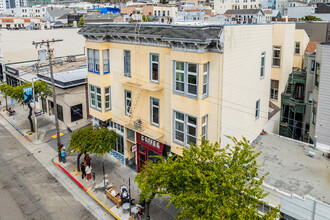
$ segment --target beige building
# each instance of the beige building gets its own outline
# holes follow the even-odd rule
[[[282,23],[284,24],[209,26],[178,26],[164,25],[160,27],[156,25],[143,24],[137,28],[135,24],[111,24],[104,26],[101,34],[97,25],[82,28],[79,33],[85,36],[88,53],[88,75],[90,112],[95,125],[104,125],[120,134],[121,140],[113,154],[125,164],[137,164],[138,172],[142,164],[148,161],[150,155],[171,153],[181,155],[182,149],[190,144],[201,144],[201,136],[213,142],[220,142],[223,147],[231,142],[226,135],[253,140],[264,128],[268,121],[269,95],[272,73],[272,47],[275,43],[283,46],[282,65],[277,74],[282,81],[280,70],[292,69],[292,58],[294,35],[294,24]]]
[[[28,18],[20,17],[2,17],[4,18],[0,18],[0,29],[25,29],[29,27],[27,26],[31,26],[32,23],[33,25],[32,29],[33,28],[40,28],[40,26],[42,19],[40,18],[32,17]]]

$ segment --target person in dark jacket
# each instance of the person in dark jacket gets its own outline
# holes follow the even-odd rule
[[[84,179],[86,175],[85,168],[85,163],[83,162],[82,161],[81,165],[82,179]]]

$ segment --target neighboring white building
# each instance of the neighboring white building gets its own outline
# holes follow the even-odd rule
[[[205,11],[204,11],[200,9],[186,9],[179,11],[177,16],[175,20],[177,22],[190,22],[203,21],[203,17],[206,15]]]
[[[262,7],[262,0],[214,0],[214,9],[217,13],[222,14],[227,10],[236,9],[258,9]]]
[[[9,64],[13,63],[30,61],[34,60],[38,60],[38,52],[32,44],[33,41],[38,41],[50,39],[63,39],[63,41],[56,44],[56,47],[54,47],[54,57],[62,57],[72,55],[80,55],[84,54],[84,38],[76,33],[80,30],[75,28],[71,28],[69,29],[58,29],[36,30],[27,31],[25,30],[10,30],[2,29],[0,32],[0,46],[2,53],[0,56],[0,64]]]
[[[329,154],[318,150],[313,149],[312,145],[302,142],[271,134],[259,136],[252,144],[256,146],[256,151],[261,151],[261,153],[257,158],[257,164],[261,166],[257,172],[261,175],[269,173],[265,178],[263,186],[267,195],[264,200],[266,204],[260,206],[259,211],[264,212],[270,208],[280,205],[281,219],[290,220],[294,219],[305,220],[328,220],[330,211],[330,194],[329,173],[330,161]]]

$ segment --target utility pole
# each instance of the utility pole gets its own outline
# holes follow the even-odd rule
[[[48,53],[49,64],[50,70],[51,79],[53,94],[54,113],[55,117],[56,133],[58,149],[58,158],[60,162],[61,160],[61,146],[60,135],[58,119],[57,107],[56,100],[56,93],[55,89],[53,72],[51,55],[50,44],[51,43],[53,43],[63,41],[62,39],[55,40],[53,39],[51,40],[45,40],[47,41],[42,40],[41,42],[33,42],[32,44],[37,46],[40,45],[40,47],[45,44],[46,44]]]
[[[37,120],[36,111],[35,96],[34,80],[34,78],[32,78],[32,86],[33,96],[33,100],[34,108],[33,108],[35,123],[35,129],[37,141],[39,139],[38,136],[38,131]]]

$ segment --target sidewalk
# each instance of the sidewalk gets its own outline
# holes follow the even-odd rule
[[[129,219],[129,214],[127,211],[126,214],[121,206],[118,210],[115,203],[111,200],[106,198],[104,190],[94,190],[93,187],[95,184],[99,184],[103,182],[103,177],[102,158],[96,157],[91,155],[92,168],[92,172],[95,172],[96,180],[87,182],[86,180],[81,178],[81,174],[76,175],[73,170],[77,169],[77,155],[73,156],[69,155],[64,166],[67,171],[82,185],[89,191],[107,207],[115,214],[122,219]],[[122,164],[115,158],[112,155],[108,154],[104,157],[104,163],[106,178],[109,184],[112,184],[118,188],[124,184],[128,189],[129,185],[129,178],[131,185],[131,195],[133,199],[135,199],[134,203],[138,204],[140,192],[134,179],[137,173],[128,167]],[[177,215],[177,211],[173,205],[168,208],[166,208],[168,200],[167,198],[155,198],[150,204],[150,210],[149,214],[151,219],[164,220],[173,219]],[[84,161],[82,155],[80,162]],[[64,163],[60,163],[61,167]],[[57,158],[54,159],[57,161]]]
[[[52,136],[56,134],[54,120],[53,116],[43,115],[38,117],[39,141],[34,134],[29,135],[30,126],[27,118],[28,112],[28,107],[17,104],[9,104],[8,106],[14,109],[17,113],[13,116],[9,116],[5,109],[3,98],[1,96],[2,105],[0,108],[0,123],[22,143],[60,183],[98,219],[114,219],[107,210],[102,207],[90,196],[83,190],[62,170],[58,166],[54,164],[53,160],[56,161],[57,157],[57,149],[50,145],[53,139]],[[128,188],[128,182],[130,177],[131,189],[131,194],[136,204],[138,203],[140,192],[134,180],[137,173],[128,167],[122,164],[110,154],[104,155],[104,163],[105,171],[109,184],[119,187],[124,185]],[[81,179],[81,175],[76,175],[72,172],[77,168],[76,165],[77,154],[72,154],[67,156],[67,162],[63,167],[78,181],[102,203],[120,218],[125,220],[129,218],[129,212],[125,213],[122,207],[118,209],[113,201],[107,199],[103,190],[93,190],[93,181],[87,182]],[[163,220],[172,219],[177,215],[177,211],[173,205],[166,209],[168,198],[161,198],[156,198],[151,202],[149,215],[152,219]],[[95,183],[99,183],[103,182],[102,171],[102,159],[91,155],[92,161],[92,170],[96,175]],[[65,124],[61,122],[60,126],[61,132],[64,134],[62,142],[66,145],[69,138],[69,135]],[[31,142],[20,134],[12,125],[13,125],[31,140]],[[82,155],[80,163],[84,160]],[[60,163],[61,167],[64,164]]]

